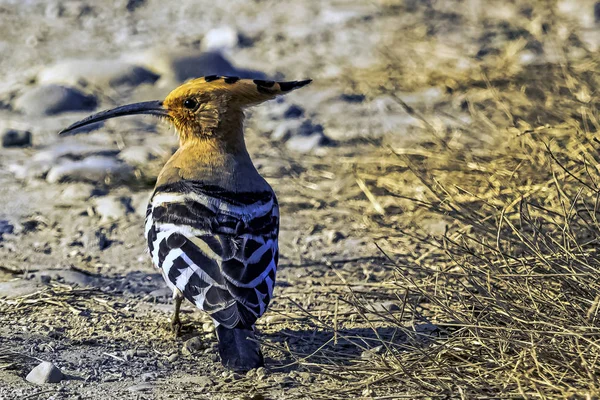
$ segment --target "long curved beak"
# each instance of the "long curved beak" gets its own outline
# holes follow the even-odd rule
[[[102,111],[87,117],[84,119],[79,121],[60,131],[59,136],[73,131],[84,126],[112,118],[131,115],[142,114],[147,114],[162,117],[169,117],[168,110],[163,105],[162,101],[148,101],[121,106],[110,110]]]

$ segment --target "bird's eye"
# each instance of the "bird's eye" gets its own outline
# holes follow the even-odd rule
[[[192,110],[196,108],[198,103],[197,102],[196,100],[192,98],[188,98],[183,102],[183,106],[188,109],[190,109]]]

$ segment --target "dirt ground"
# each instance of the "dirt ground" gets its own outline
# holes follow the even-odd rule
[[[436,397],[471,398],[470,385],[424,382],[405,361],[419,356],[435,340],[454,331],[433,318],[436,305],[413,288],[429,288],[434,272],[453,269],[442,265],[441,252],[423,245],[422,237],[445,235],[454,217],[418,208],[430,188],[417,178],[404,157],[425,158],[435,171],[441,143],[464,154],[492,154],[504,139],[496,133],[564,122],[573,116],[544,94],[566,60],[596,60],[600,43],[600,8],[591,1],[538,2],[467,0],[434,1],[288,0],[181,1],[176,4],[154,0],[67,1],[0,1],[0,134],[12,129],[32,132],[32,145],[0,148],[0,399],[378,399]],[[173,306],[169,292],[147,254],[143,231],[144,208],[160,168],[176,147],[177,139],[169,127],[148,117],[113,120],[88,133],[59,139],[57,131],[92,111],[134,101],[159,99],[187,78],[210,73],[315,80],[311,86],[248,112],[246,138],[255,164],[276,191],[281,207],[280,261],[275,299],[258,325],[267,367],[241,375],[226,371],[219,363],[211,320],[188,304],[183,307],[183,335],[177,339],[167,328]],[[24,379],[40,361],[52,361],[67,377],[59,384],[37,385]],[[75,97],[62,102],[35,90],[55,83],[95,99],[91,107]],[[80,167],[79,162],[92,159],[108,163],[111,170]],[[497,100],[505,89],[518,105],[505,110]],[[224,55],[224,63],[202,59],[208,51]],[[581,91],[579,100],[590,105],[598,94]],[[557,47],[558,39],[575,43]],[[504,397],[492,391],[487,398]]]

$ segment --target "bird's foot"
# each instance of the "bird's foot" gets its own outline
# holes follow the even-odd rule
[[[170,327],[176,338],[181,336],[182,326],[181,320],[180,320],[178,316],[174,316],[171,320]]]

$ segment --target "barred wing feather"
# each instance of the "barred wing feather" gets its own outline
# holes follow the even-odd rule
[[[198,182],[184,181],[178,183],[157,188],[149,204],[146,217],[146,234],[151,255],[156,266],[161,269],[168,285],[174,290],[178,290],[199,308],[209,313],[214,320],[228,328],[249,327],[264,313],[272,297],[278,259],[278,241],[279,215],[276,197],[272,191],[256,193],[231,193],[217,187],[205,186]]]

